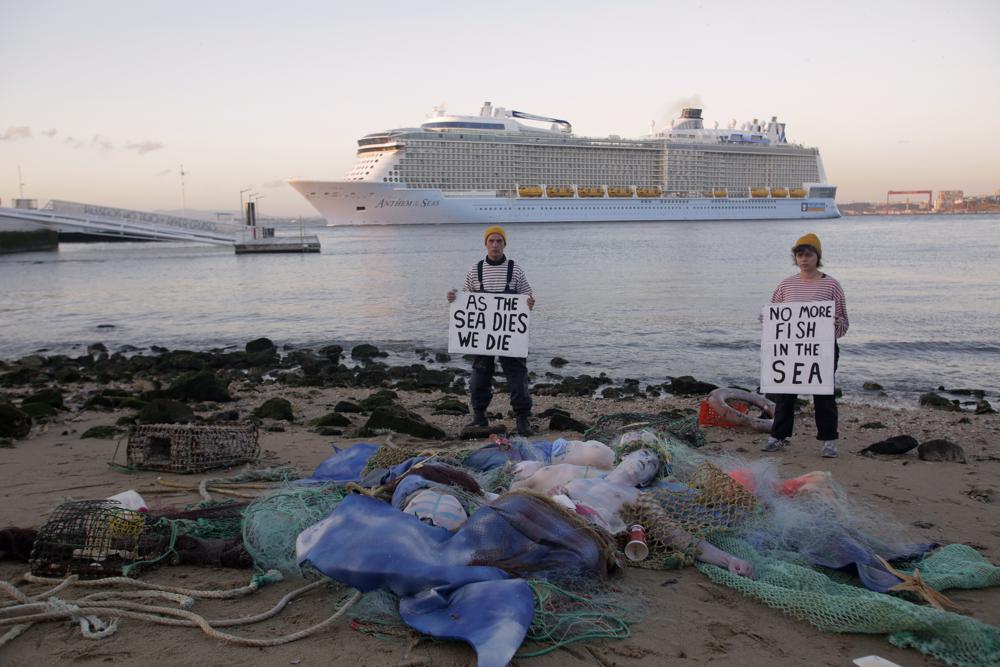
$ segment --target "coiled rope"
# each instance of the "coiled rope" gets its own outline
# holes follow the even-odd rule
[[[28,596],[9,582],[0,580],[0,591],[17,602],[0,608],[0,627],[13,626],[0,640],[0,648],[14,639],[36,623],[69,619],[79,624],[84,638],[100,640],[117,632],[119,618],[129,618],[169,626],[199,627],[210,638],[236,645],[255,647],[270,647],[292,642],[312,635],[330,626],[361,598],[362,594],[359,590],[328,618],[308,628],[289,634],[267,639],[252,638],[221,632],[217,628],[252,624],[275,617],[294,598],[330,583],[331,579],[323,579],[303,586],[287,594],[270,609],[249,617],[211,620],[189,610],[195,599],[234,599],[254,593],[262,583],[281,580],[281,574],[271,570],[265,575],[255,575],[247,586],[225,590],[198,590],[164,586],[122,577],[82,581],[74,575],[61,581],[27,574],[22,579],[32,583],[58,583],[53,589],[34,596]],[[90,587],[120,585],[139,587],[139,591],[99,591],[74,600],[65,600],[52,595],[71,586]],[[181,608],[150,605],[129,601],[137,598],[159,598],[177,603]],[[115,617],[115,621],[107,622],[100,619],[101,615]]]

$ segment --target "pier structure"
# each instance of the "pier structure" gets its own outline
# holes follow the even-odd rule
[[[79,234],[116,239],[193,242],[229,246],[241,254],[249,252],[320,252],[318,237],[299,234],[287,237],[273,236],[273,229],[228,222],[220,222],[135,210],[56,200],[49,201],[43,208],[25,205],[28,200],[19,200],[20,205],[13,208],[0,207],[0,232],[7,228],[22,231],[26,229],[52,230],[64,234]]]

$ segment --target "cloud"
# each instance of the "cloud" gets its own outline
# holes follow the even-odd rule
[[[110,139],[100,134],[95,134],[91,140],[91,144],[103,150],[110,150],[114,148],[114,146]]]
[[[274,180],[263,183],[260,187],[263,189],[265,188],[269,189],[285,187],[288,183],[284,180],[278,179],[280,180]]]
[[[45,136],[51,138],[55,136],[58,132],[58,130],[54,128],[53,128],[40,132],[41,136]]]
[[[165,144],[155,141],[144,141],[140,142],[129,142],[124,147],[125,150],[134,150],[139,155],[143,155],[163,148]]]
[[[0,136],[0,140],[6,140],[4,141],[31,138],[31,130],[29,126],[11,126]]]
[[[165,169],[158,172],[154,175],[157,177],[160,177],[168,175],[174,172],[173,171],[172,169]]]
[[[82,148],[84,144],[80,141],[76,139],[72,136],[67,136],[63,143],[69,145],[73,148],[77,149]]]

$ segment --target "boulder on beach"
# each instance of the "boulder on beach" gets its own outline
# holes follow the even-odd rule
[[[138,423],[145,424],[172,423],[190,423],[196,419],[193,410],[184,403],[171,399],[157,398],[150,401],[139,412],[136,418]]]
[[[365,431],[370,432],[375,432],[379,430],[389,430],[399,433],[404,433],[415,437],[428,439],[441,440],[447,437],[444,431],[428,423],[419,415],[409,411],[399,405],[387,405],[376,408],[372,413],[365,425]]]
[[[265,337],[261,337],[250,341],[245,346],[245,352],[251,354],[269,351],[276,350],[274,343],[269,339]]]
[[[920,406],[925,407],[929,407],[935,409],[949,411],[960,411],[959,401],[955,400],[949,400],[933,392],[929,392],[921,395],[919,399]]]
[[[391,405],[398,399],[398,395],[393,390],[380,390],[371,394],[359,402],[361,408],[365,411],[372,411],[379,407]]]
[[[278,420],[294,421],[294,416],[291,404],[288,400],[280,397],[274,397],[266,401],[253,411],[253,416],[260,418],[266,418]]]
[[[556,413],[550,418],[549,425],[549,430],[554,431],[571,431],[583,434],[589,427],[581,422],[567,415],[564,415]]]
[[[32,421],[31,417],[26,413],[7,401],[0,401],[0,437],[9,438],[22,438],[28,435],[30,432]]]
[[[917,450],[919,459],[926,461],[966,463],[966,457],[962,447],[946,439],[933,439],[920,444]]]
[[[81,434],[80,439],[89,439],[93,438],[100,439],[112,439],[118,436],[121,431],[118,427],[111,425],[102,425],[100,426],[95,426],[88,429]]]
[[[873,454],[888,455],[896,455],[903,454],[917,447],[919,443],[914,437],[907,435],[897,435],[872,444],[859,451],[858,454],[869,455]]]
[[[178,400],[191,401],[203,401],[226,402],[233,400],[228,391],[227,384],[221,380],[210,370],[186,373],[177,378],[170,386],[167,391],[168,395]]]
[[[336,403],[334,407],[334,411],[341,413],[358,413],[363,411],[361,406],[351,401],[341,400]]]
[[[53,408],[60,409],[64,409],[63,394],[62,389],[56,388],[45,388],[34,393],[23,399],[22,405],[32,403],[44,404]]]
[[[433,407],[433,414],[461,415],[465,415],[469,413],[469,408],[465,402],[451,397],[444,397],[434,402]]]
[[[669,382],[664,384],[663,387],[672,394],[680,396],[686,396],[705,395],[718,388],[716,385],[698,380],[691,376],[678,376],[680,377],[670,378]]]
[[[377,357],[387,357],[388,354],[379,350],[376,346],[367,343],[356,345],[351,351],[351,358],[359,360],[365,360]]]

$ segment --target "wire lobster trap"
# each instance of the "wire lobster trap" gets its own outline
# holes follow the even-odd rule
[[[136,426],[130,431],[127,448],[127,462],[129,466],[138,469],[166,471],[182,474],[194,473],[256,461],[260,452],[257,427],[252,424],[191,425],[187,424],[153,424]]]
[[[58,577],[76,574],[83,579],[126,575],[137,563],[159,559],[169,546],[170,538],[166,531],[149,525],[145,514],[124,507],[116,501],[93,500],[68,502],[59,505],[39,531],[34,543],[30,559],[30,570],[35,576]]]

